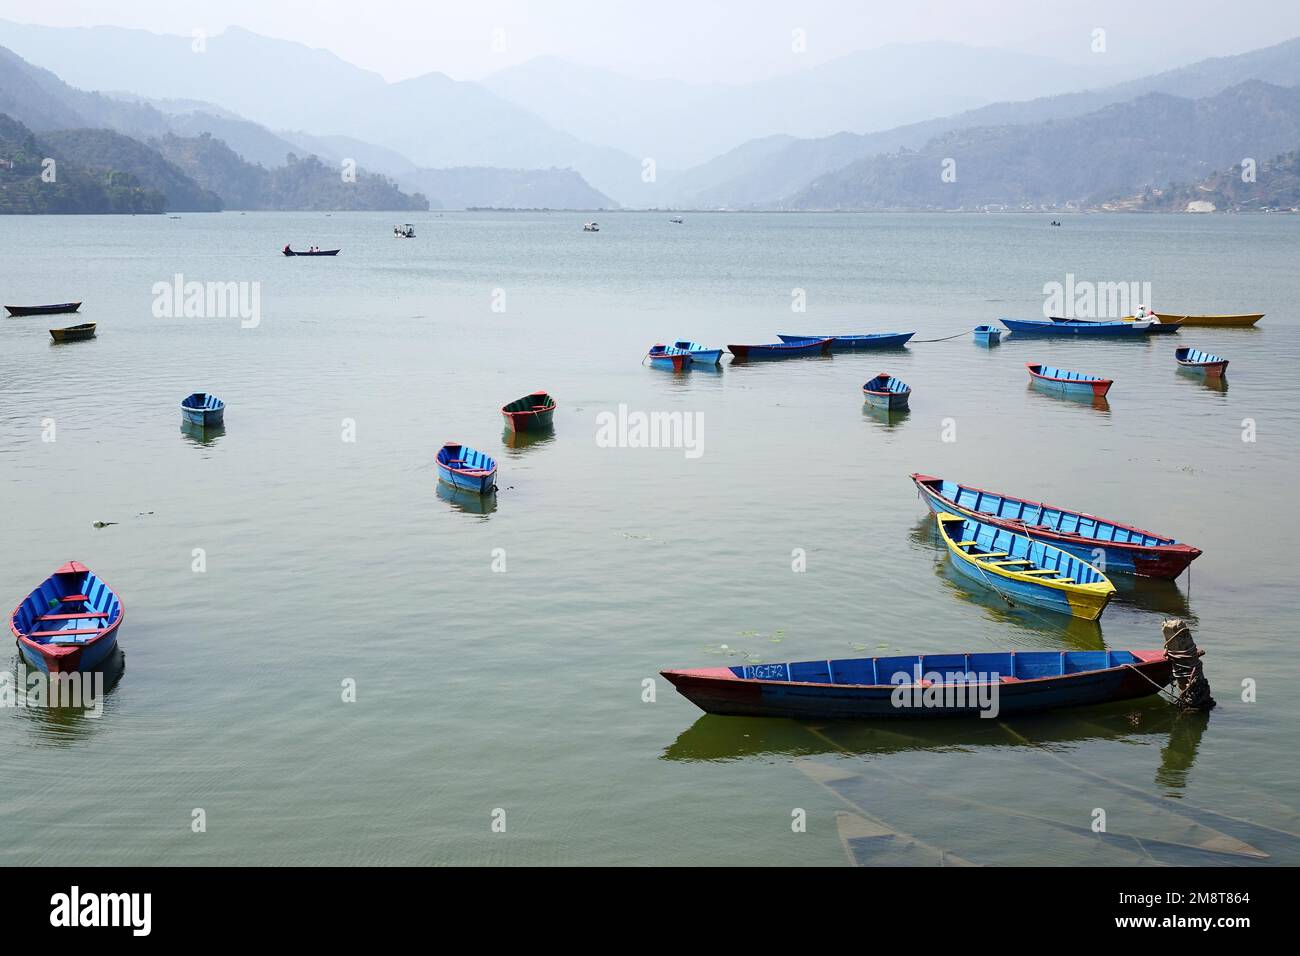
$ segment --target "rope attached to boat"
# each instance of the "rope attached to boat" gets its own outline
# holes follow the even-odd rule
[[[1179,618],[1165,619],[1162,625],[1166,658],[1172,662],[1172,679],[1179,691],[1175,697],[1133,665],[1125,665],[1156,687],[1159,693],[1180,709],[1188,711],[1208,711],[1217,705],[1211,694],[1210,687],[1204,675],[1201,654],[1192,637],[1189,626]]]
[[[926,340],[910,340],[909,344],[915,344],[941,342],[964,336],[970,334],[970,330],[966,330],[946,337]]]

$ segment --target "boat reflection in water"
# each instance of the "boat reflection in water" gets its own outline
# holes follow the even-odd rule
[[[98,692],[94,675],[102,675],[103,701],[88,701],[83,698],[75,705],[69,705],[70,685],[64,685],[57,691],[58,700],[51,694],[49,684],[44,684],[38,693],[43,696],[28,696],[29,681],[35,674],[37,680],[46,681],[47,676],[30,668],[18,653],[14,655],[8,675],[13,681],[15,717],[28,722],[44,742],[58,745],[78,743],[109,724],[111,695],[125,674],[125,653],[118,645],[96,670],[77,673],[91,676],[92,684],[76,688],[78,694],[83,688],[93,695]],[[49,706],[49,702],[58,702],[62,706]]]
[[[483,495],[478,493],[455,488],[440,481],[435,486],[437,497],[450,504],[453,509],[464,514],[486,518],[497,510],[497,494]]]
[[[506,455],[510,458],[520,458],[529,449],[550,444],[555,440],[555,434],[553,426],[537,431],[517,431],[508,427],[503,429],[502,442],[510,451]]]
[[[911,410],[907,408],[892,410],[877,407],[864,402],[863,407],[864,418],[870,421],[875,425],[888,430],[905,423],[911,414]]]
[[[1109,577],[1117,589],[1113,602],[1116,606],[1130,607],[1139,610],[1159,613],[1167,617],[1177,617],[1183,619],[1195,628],[1200,621],[1192,611],[1188,597],[1175,581],[1123,574],[1115,574]]]
[[[204,426],[183,420],[180,427],[181,434],[191,443],[202,446],[215,445],[226,433],[225,425]]]
[[[1110,415],[1111,407],[1107,397],[1085,396],[1055,391],[1048,387],[1039,384],[1038,380],[1031,380],[1026,386],[1026,390],[1033,395],[1044,400],[1082,408],[1090,408],[1095,411]]]
[[[1198,384],[1207,390],[1220,394],[1224,394],[1228,391],[1229,383],[1226,376],[1208,376],[1194,369],[1190,369],[1179,366],[1175,371],[1179,379]]]

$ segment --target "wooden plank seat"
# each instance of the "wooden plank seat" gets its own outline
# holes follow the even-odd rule
[[[1074,583],[1075,579],[1071,577],[1065,577],[1057,579],[1054,583]]]
[[[1022,564],[1029,564],[1030,562],[1025,559],[1011,559],[1009,560],[1005,560],[990,562],[989,563],[998,567]]]
[[[32,637],[72,636],[76,635],[95,634],[102,632],[106,628],[91,628],[87,629],[77,629],[59,630],[37,631],[30,632],[25,636]]]
[[[978,555],[978,557],[982,559],[995,558],[1002,558],[1010,556],[1008,552],[989,552]]]
[[[1028,570],[1022,573],[1029,575],[1047,575],[1049,574],[1054,575],[1060,573],[1054,569],[1039,568]]]
[[[37,620],[38,622],[43,621],[69,620],[80,619],[108,618],[107,612],[85,612],[58,614],[48,614],[40,616]]]
[[[956,547],[965,547],[974,545],[978,543],[976,540],[969,540],[965,541],[960,541],[956,543]]]
[[[61,603],[82,602],[89,600],[88,595],[78,594],[66,596],[60,599]]]

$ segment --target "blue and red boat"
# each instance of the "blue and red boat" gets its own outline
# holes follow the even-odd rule
[[[720,364],[723,352],[722,348],[710,348],[688,340],[675,341],[673,347],[687,351],[690,355],[693,365],[714,366]]]
[[[883,371],[863,385],[864,400],[873,407],[888,410],[907,409],[911,391],[910,387],[895,377]]]
[[[456,443],[447,443],[438,452],[436,462],[439,478],[453,487],[485,495],[496,492],[495,478],[497,473],[497,463],[493,458],[475,449]]]
[[[11,617],[11,628],[23,658],[32,666],[47,673],[64,673],[92,670],[104,662],[116,646],[118,629],[123,619],[124,610],[118,595],[83,564],[71,560],[56,570],[30,593],[15,609]]]
[[[933,654],[758,664],[661,671],[680,693],[706,713],[741,716],[822,719],[979,716],[995,706],[997,716],[1100,704],[1150,696],[1172,681],[1173,662],[1163,650],[1101,650],[1097,651],[1028,651]]]
[[[1208,378],[1222,378],[1226,373],[1226,369],[1229,363],[1227,359],[1193,348],[1177,348],[1175,352],[1175,358],[1180,368],[1186,371],[1204,374]]]
[[[1113,380],[1081,372],[1056,368],[1035,363],[1025,363],[1034,384],[1047,390],[1073,396],[1098,399],[1105,397],[1113,384]]]
[[[646,354],[652,367],[670,369],[674,371],[680,371],[692,364],[693,360],[691,353],[683,348],[661,344],[654,344]]]
[[[915,335],[915,331],[825,336],[821,335],[807,335],[777,334],[782,342],[789,344],[812,341],[819,341],[829,337],[832,343],[831,347],[833,351],[863,350],[901,348]]]
[[[726,346],[736,359],[744,360],[755,359],[779,359],[815,355],[826,355],[831,353],[833,338],[827,337],[819,339],[802,339],[792,342],[752,345],[730,344]]]
[[[1082,512],[1066,509],[916,473],[910,476],[929,509],[936,514],[945,512],[975,517],[982,522],[1026,534],[1087,561],[1100,564],[1105,572],[1156,578],[1175,579],[1201,554],[1201,550],[1172,538]]]

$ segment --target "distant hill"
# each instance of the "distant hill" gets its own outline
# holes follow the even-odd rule
[[[205,133],[197,137],[180,137],[170,134],[150,142],[162,155],[182,169],[205,188],[223,197],[228,208],[254,210],[381,210],[412,211],[429,209],[429,202],[421,194],[407,195],[386,177],[358,170],[355,181],[345,181],[338,165],[327,165],[315,156],[300,158],[290,153],[284,166],[270,169],[246,162],[219,139]]]
[[[206,189],[155,150],[136,140],[110,130],[98,129],[47,131],[41,138],[56,155],[86,168],[106,172],[115,170],[129,173],[145,188],[160,192],[166,197],[166,211],[216,212],[223,208],[221,196]]]
[[[87,213],[162,213],[167,200],[161,191],[143,187],[131,173],[114,169],[90,169],[64,157],[61,150],[37,138],[33,131],[10,116],[0,113],[0,214]],[[47,158],[55,160],[53,183],[42,180],[44,162]]]
[[[405,187],[418,190],[436,200],[442,208],[455,209],[492,207],[496,208],[605,209],[616,208],[618,204],[591,186],[576,171],[564,169],[521,170],[475,167],[418,170],[398,180]]]
[[[688,185],[673,191],[672,200],[675,205],[705,208],[788,208],[795,194],[814,180],[861,159],[906,149],[920,150],[937,137],[977,127],[998,127],[1068,120],[1151,93],[1165,93],[1179,97],[1204,98],[1254,78],[1283,87],[1300,86],[1300,37],[1273,46],[1234,56],[1211,58],[1188,66],[1100,88],[1015,102],[999,102],[958,114],[866,134],[844,133],[814,139],[795,139],[737,172],[725,155],[679,174],[677,181]],[[751,144],[743,144],[735,152],[748,150]]]
[[[1187,212],[1251,212],[1300,211],[1300,151],[1291,151],[1258,163],[1251,181],[1243,179],[1243,168],[1239,163],[1194,183],[1177,183],[1161,188],[1147,188],[1137,196],[1118,199],[1107,205],[1111,208],[1148,211]]]
[[[1204,99],[1192,100],[1153,93],[1070,120],[1016,126],[968,128],[934,139],[921,150],[868,158],[820,177],[792,197],[787,206],[799,209],[969,209],[984,206],[1095,206],[1112,197],[1170,181],[1200,178],[1246,155],[1274,155],[1300,143],[1300,90],[1251,81]],[[955,181],[944,181],[941,174],[948,159],[955,160]]]

